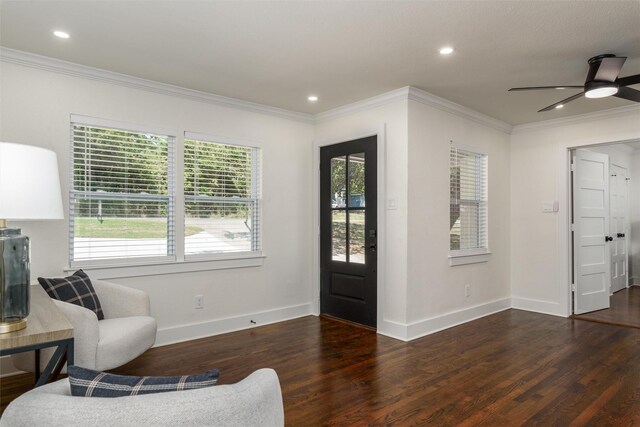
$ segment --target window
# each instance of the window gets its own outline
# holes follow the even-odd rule
[[[184,144],[184,186],[185,238],[185,259],[211,254],[225,253],[260,252],[260,245],[259,148],[210,141],[201,136],[186,133]]]
[[[175,139],[175,133],[81,116],[71,115],[71,164],[69,250],[71,268],[107,269],[113,267],[127,267],[127,274],[136,275],[157,274],[161,272],[198,271],[213,269],[262,265],[260,214],[260,149],[242,143],[185,132],[184,142]],[[185,153],[183,162],[174,163],[175,143]],[[150,263],[155,266],[142,268]]]
[[[100,125],[71,122],[72,161],[70,199],[70,259],[72,267],[76,263],[90,264],[135,263],[141,260],[175,260],[174,217],[174,173],[173,148],[174,140],[173,136],[132,130],[126,130]]]
[[[460,257],[488,253],[487,219],[487,174],[488,160],[486,155],[468,149],[452,146],[450,152],[450,257]]]

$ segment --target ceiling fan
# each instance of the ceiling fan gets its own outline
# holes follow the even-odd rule
[[[584,85],[525,87],[512,88],[508,91],[540,90],[549,89],[584,89],[579,93],[562,100],[540,110],[537,112],[549,111],[557,108],[561,108],[565,104],[582,96],[589,98],[601,98],[609,96],[614,96],[636,102],[640,102],[640,91],[627,87],[628,86],[640,83],[640,74],[619,78],[618,75],[627,57],[618,57],[613,54],[604,54],[593,57],[588,60],[589,67],[589,71]]]

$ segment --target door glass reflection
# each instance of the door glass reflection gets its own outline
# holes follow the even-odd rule
[[[365,153],[357,153],[349,155],[349,195],[348,206],[351,208],[358,208],[365,207]]]
[[[364,210],[351,210],[349,213],[349,261],[353,263],[365,264],[365,215]]]
[[[346,212],[343,210],[334,210],[332,213],[332,260],[337,261],[347,261],[346,252],[346,248],[347,244],[346,240]]]
[[[346,156],[331,158],[331,208],[342,208],[346,206]]]

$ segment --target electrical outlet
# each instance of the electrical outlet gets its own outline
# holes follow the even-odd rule
[[[194,301],[194,308],[197,309],[203,309],[204,307],[204,295],[200,294],[201,295],[196,295]]]
[[[470,295],[470,285],[468,284],[466,284],[464,289],[465,295],[465,297],[469,297]]]

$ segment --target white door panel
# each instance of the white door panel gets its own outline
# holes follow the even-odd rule
[[[609,297],[611,281],[611,266],[610,243],[605,240],[610,230],[609,209],[610,205],[609,194],[609,157],[605,154],[582,150],[576,150],[573,157],[574,169],[573,181],[574,225],[573,241],[574,255],[574,278],[576,286],[574,294],[574,311],[576,315],[609,307]]]
[[[610,234],[614,239],[611,245],[611,293],[616,292],[628,286],[628,257],[627,253],[628,241],[627,235],[628,231],[628,170],[618,165],[612,164],[610,168],[610,196],[611,204],[610,209],[611,227]]]

